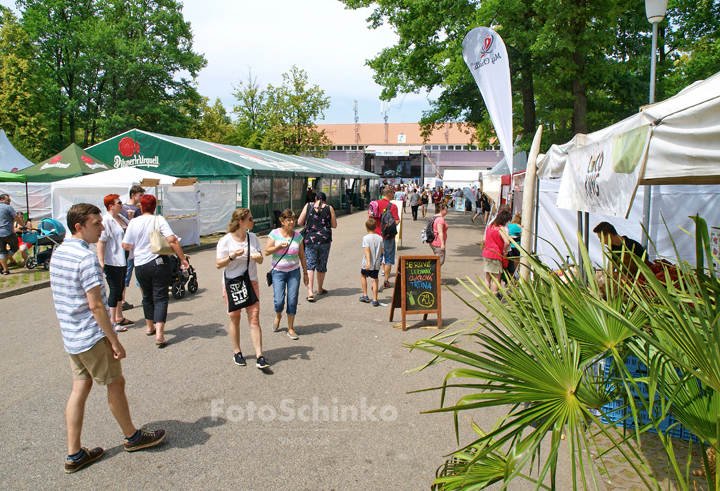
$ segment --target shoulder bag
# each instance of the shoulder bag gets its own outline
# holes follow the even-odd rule
[[[266,275],[266,282],[268,287],[272,286],[273,282],[272,277],[272,273],[274,269],[275,269],[277,265],[283,258],[287,253],[294,239],[294,234],[293,232],[293,236],[290,240],[290,242],[286,250],[282,255],[278,261],[271,269]]]
[[[151,253],[161,255],[171,255],[175,254],[175,252],[157,227],[157,221],[159,217],[155,216],[154,225],[154,229],[149,233],[150,245]]]
[[[227,297],[228,305],[228,312],[234,312],[252,305],[258,302],[258,298],[252,285],[249,272],[250,256],[250,249],[249,232],[247,232],[247,253],[248,255],[246,271],[237,278],[227,279],[223,271],[223,275]]]

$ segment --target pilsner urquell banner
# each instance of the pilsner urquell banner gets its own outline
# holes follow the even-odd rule
[[[568,152],[568,160],[564,170],[556,204],[561,208],[627,218],[635,195],[640,177],[644,170],[651,130],[649,124]]]
[[[478,27],[471,30],[465,37],[463,41],[463,57],[475,80],[480,90],[511,173],[513,173],[513,139],[512,98],[509,62],[507,50],[500,36],[490,28]]]

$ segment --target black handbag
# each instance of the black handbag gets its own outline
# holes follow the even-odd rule
[[[272,272],[275,268],[277,266],[277,262],[266,275],[266,282],[268,287],[272,286],[273,282],[272,277]],[[278,261],[278,264],[286,254],[290,247],[293,239],[294,239],[294,235],[293,238],[290,239],[290,243],[283,254]]]
[[[309,203],[306,205],[306,209],[305,226],[301,229],[300,233],[302,237],[304,242],[305,242],[307,237],[306,237],[308,221],[310,216],[310,210],[314,209],[314,205],[313,203]]]
[[[255,304],[259,300],[251,283],[249,271],[250,255],[249,232],[247,238],[248,243],[247,250],[248,258],[246,271],[238,277],[230,279],[225,278],[225,272],[223,274],[227,297],[228,305],[228,312],[234,312]]]

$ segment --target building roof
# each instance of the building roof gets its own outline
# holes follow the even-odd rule
[[[323,130],[334,145],[396,145],[400,144],[413,145],[435,144],[440,145],[450,144],[469,145],[472,129],[466,126],[459,130],[457,123],[445,123],[442,128],[434,130],[426,142],[421,135],[421,129],[419,123],[387,123],[387,140],[386,138],[385,123],[357,123],[357,140],[355,136],[355,124],[318,124],[318,130]]]

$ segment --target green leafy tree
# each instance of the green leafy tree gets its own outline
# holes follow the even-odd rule
[[[421,119],[426,135],[441,123],[459,121],[476,130],[476,137],[482,146],[492,133],[482,98],[462,58],[462,41],[468,30],[481,25],[493,27],[503,38],[508,48],[512,82],[516,133],[524,135],[523,146],[529,147],[536,124],[544,124],[547,129],[543,147],[570,139],[574,133],[594,131],[627,117],[648,102],[650,38],[651,25],[646,21],[643,0],[570,0],[488,0],[481,2],[470,0],[442,0],[435,2],[420,0],[341,0],[349,9],[373,8],[368,21],[370,29],[388,24],[398,35],[397,43],[384,49],[367,63],[374,71],[374,79],[384,88],[381,98],[388,100],[400,94],[440,88],[442,92]],[[692,0],[671,1],[667,20],[661,23],[660,58],[658,73],[658,98],[669,96],[688,84],[719,69],[717,34],[720,21],[720,2],[713,0],[698,3]]]
[[[211,107],[209,104],[209,98],[203,97],[202,102],[199,108],[202,114],[199,123],[195,126],[191,132],[190,137],[204,141],[219,143],[227,143],[228,136],[233,129],[232,121],[221,101],[219,97]]]
[[[288,73],[282,74],[283,84],[277,87],[269,85],[265,91],[267,95],[266,110],[268,125],[263,141],[262,148],[288,154],[306,154],[314,156],[324,156],[329,150],[331,143],[324,131],[318,131],[315,121],[322,118],[324,111],[330,106],[330,98],[325,96],[323,91],[316,85],[308,87],[308,78],[305,71],[293,66]]]
[[[2,10],[2,27],[0,31],[0,127],[4,130],[15,147],[30,160],[37,162],[50,151],[48,138],[49,134],[48,123],[46,116],[47,100],[40,74],[40,68],[36,62],[37,52],[27,33],[18,22],[15,16],[7,9]]]
[[[251,70],[249,70],[246,80],[240,82],[235,86],[232,94],[236,99],[237,103],[232,110],[237,117],[236,124],[228,137],[231,144],[252,148],[260,149],[263,141],[268,124],[266,101],[267,95],[260,87],[256,77],[252,76]]]
[[[40,63],[55,91],[51,109],[54,114],[58,139],[65,143],[80,140],[86,145],[133,127],[182,136],[190,132],[194,119],[186,112],[188,100],[199,106],[200,100],[192,80],[206,64],[204,57],[192,51],[192,34],[189,23],[184,21],[181,4],[173,0],[130,1],[108,0],[18,0],[18,8],[23,12],[23,24],[38,47]],[[191,78],[178,76],[186,71]]]

